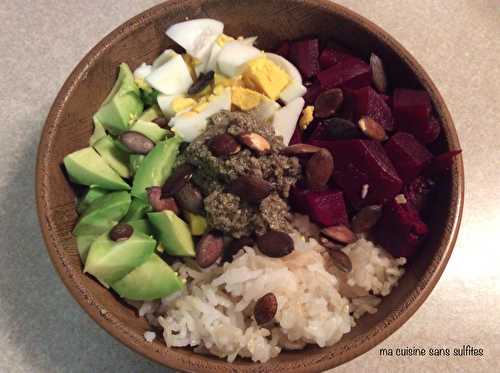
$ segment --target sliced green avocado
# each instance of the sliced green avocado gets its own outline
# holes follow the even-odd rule
[[[105,129],[100,121],[94,115],[93,119],[94,125],[94,131],[89,140],[89,145],[92,146],[99,140],[103,137],[107,135]]]
[[[136,220],[130,221],[127,224],[131,225],[133,227],[134,231],[135,232],[139,232],[148,236],[152,236],[153,235],[153,231],[150,223],[145,219],[140,219]]]
[[[118,147],[110,136],[104,136],[93,145],[94,148],[108,164],[112,168],[123,178],[128,178],[131,176],[130,171],[128,166],[129,162],[129,154]]]
[[[63,161],[70,178],[75,183],[91,186],[92,185],[110,190],[129,190],[130,186],[106,163],[92,147],[88,147],[74,152],[66,156]]]
[[[122,222],[126,223],[131,221],[140,219],[145,218],[147,213],[153,211],[149,203],[137,198],[133,198],[129,208],[128,212],[122,220]]]
[[[131,192],[133,196],[147,201],[147,197],[146,188],[153,186],[162,186],[166,180],[170,176],[176,158],[179,152],[179,147],[182,141],[178,136],[159,142],[146,156],[139,167],[135,175]]]
[[[151,140],[156,143],[164,139],[169,132],[165,129],[161,128],[160,126],[155,123],[142,120],[137,120],[130,129],[132,131],[138,132],[149,138]]]
[[[73,230],[73,234],[77,237],[77,246],[82,260],[85,261],[89,246],[96,237],[109,230],[123,218],[129,209],[131,198],[129,192],[113,192],[98,198],[93,201],[81,217]]]
[[[184,215],[189,225],[190,230],[192,235],[195,236],[200,236],[204,234],[207,228],[207,221],[205,217],[186,211]]]
[[[148,218],[154,229],[157,234],[156,237],[158,238],[165,248],[165,253],[175,256],[195,256],[194,243],[188,225],[173,212],[169,210],[165,210],[165,211],[153,213],[148,213]]]
[[[84,272],[92,275],[100,281],[104,286],[108,287],[114,283],[124,278],[127,274],[147,261],[154,251],[157,242],[152,238],[139,232],[134,232],[127,240],[119,241],[114,241],[109,238],[108,231],[100,236],[92,243],[85,263]]]
[[[129,157],[129,167],[132,175],[136,175],[135,174],[139,168],[143,161],[145,157],[145,155],[137,154],[130,154]]]
[[[101,197],[109,193],[109,191],[98,187],[92,186],[90,186],[87,191],[83,197],[79,199],[77,206],[77,211],[79,215],[83,214],[93,201],[100,197]]]
[[[130,122],[136,119],[142,114],[144,106],[140,96],[140,91],[134,80],[133,74],[127,64],[123,63],[120,66],[119,75],[117,80],[111,91],[99,110],[95,115],[98,121],[112,134],[116,135],[128,129]]]
[[[112,287],[120,296],[131,300],[144,301],[148,301],[163,298],[183,289],[184,283],[177,273],[171,269],[169,265],[165,262],[157,255],[153,254],[146,262],[133,270],[120,280],[114,283]]]
[[[137,119],[139,120],[148,121],[146,122],[151,122],[158,118],[158,117],[163,116],[163,114],[161,110],[157,104],[155,104],[143,112],[141,116]]]

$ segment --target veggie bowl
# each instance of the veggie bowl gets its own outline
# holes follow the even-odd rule
[[[42,228],[53,262],[75,298],[103,327],[130,347],[170,367],[193,371],[252,370],[255,363],[263,370],[317,371],[335,366],[371,348],[408,319],[434,286],[450,255],[461,214],[463,184],[459,144],[446,108],[432,82],[406,51],[373,24],[334,4],[319,2],[239,2],[229,8],[225,2],[193,2],[167,2],[135,18],[104,39],[77,67],[59,94],[47,121],[39,150],[37,174],[37,196]],[[259,13],[258,27],[246,21]]]

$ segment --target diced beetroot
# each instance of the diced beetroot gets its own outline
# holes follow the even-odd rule
[[[308,139],[308,143],[309,142],[313,140],[323,140],[328,139],[328,131],[326,127],[323,123],[324,122],[319,122],[314,129],[314,130],[311,134]]]
[[[403,189],[403,193],[409,203],[411,203],[418,211],[422,211],[427,205],[432,192],[433,192],[435,186],[435,182],[429,178],[421,176],[418,177],[408,184],[405,185]]]
[[[424,144],[428,144],[434,142],[438,138],[441,131],[441,126],[439,121],[432,115],[428,122],[419,126],[412,127],[412,132],[417,139]]]
[[[297,144],[298,143],[302,143],[302,132],[298,125],[295,129],[295,130],[290,140],[289,145]]]
[[[342,60],[350,58],[354,58],[352,56],[344,52],[331,48],[326,47],[321,53],[319,57],[319,62],[321,70],[326,69],[336,64]]]
[[[342,60],[329,68],[318,73],[317,77],[320,82],[323,89],[337,88],[346,88],[355,89],[367,86],[369,86],[371,82],[371,70],[369,65],[360,59],[352,57],[347,59]]]
[[[338,190],[324,190],[326,191],[316,192],[310,191],[304,196],[307,204],[308,214],[312,221],[325,226],[330,226],[342,224],[345,225],[349,225],[349,222],[346,210],[344,198],[342,192]]]
[[[404,131],[412,133],[418,133],[418,127],[425,125],[429,122],[432,107],[429,95],[424,90],[399,89],[395,89],[393,97],[393,114],[398,128]]]
[[[327,226],[343,224],[349,226],[349,222],[344,199],[342,191],[329,189],[324,191],[316,192],[308,190],[298,186],[295,186],[290,193],[290,202],[295,212],[306,214],[315,222]]]
[[[462,150],[454,150],[439,155],[435,157],[425,170],[425,175],[432,176],[436,177],[441,175],[450,170],[453,164],[453,161],[456,156],[462,152]]]
[[[402,204],[398,204],[394,199],[384,205],[382,216],[377,226],[376,237],[379,244],[390,252],[394,257],[410,257],[414,254],[420,243],[424,240],[428,233],[428,227],[421,219],[418,212],[413,205],[408,203]]]
[[[369,116],[380,124],[387,131],[394,131],[394,121],[391,110],[382,97],[372,88],[368,86],[363,88],[347,92],[345,94],[350,96],[349,104],[352,105],[354,113],[354,120],[357,122],[362,116]]]
[[[289,200],[291,205],[295,212],[301,213],[304,214],[308,214],[308,208],[306,199],[306,195],[310,192],[304,188],[300,186],[297,185],[291,189],[290,194]]]
[[[307,87],[307,91],[305,95],[304,94],[304,99],[306,103],[306,105],[314,105],[316,99],[323,90],[320,85],[319,81],[315,80],[308,86]]]
[[[311,78],[319,72],[319,44],[318,39],[314,38],[313,39],[309,39],[297,41],[291,43],[289,52],[289,56],[291,60],[297,67],[301,73],[304,78]]]
[[[333,140],[327,141],[313,140],[308,143],[327,148],[333,154],[335,162],[334,181],[344,192],[346,198],[356,209],[367,205],[382,204],[392,198],[399,193],[402,187],[402,182],[389,158],[388,158],[382,145],[378,142],[370,140]],[[366,189],[365,185],[368,185],[368,189],[367,194],[363,197],[362,189]]]
[[[421,144],[416,139],[412,134],[404,132],[398,132],[389,139],[384,145],[387,154],[393,163],[400,177],[406,182],[410,181],[420,174],[432,159],[432,154]]]
[[[380,96],[384,101],[387,105],[389,107],[391,106],[392,102],[392,98],[389,96],[384,94],[380,94]]]
[[[355,109],[354,98],[352,92],[352,90],[348,89],[343,89],[343,103],[341,109],[339,113],[339,116],[344,119],[349,120],[355,123],[357,122]]]
[[[288,41],[283,41],[280,46],[276,49],[275,53],[287,59],[289,58],[290,44],[290,42]]]

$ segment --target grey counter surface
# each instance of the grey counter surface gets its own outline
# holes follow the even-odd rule
[[[500,249],[497,239],[500,222],[500,0],[340,0],[343,4],[374,21],[395,37],[417,58],[432,77],[445,98],[455,120],[464,150],[466,177],[465,209],[461,232],[451,260],[441,280],[427,301],[406,324],[378,347],[340,368],[335,372],[396,372],[403,369],[407,372],[491,372],[500,371]],[[33,0],[25,2],[2,0],[0,4],[0,105],[2,116],[0,134],[0,372],[159,372],[165,369],[130,351],[98,327],[80,308],[65,289],[51,265],[42,241],[35,212],[34,191],[34,174],[37,144],[44,120],[58,89],[81,57],[106,34],[132,16],[159,2],[154,0],[97,0],[83,1]],[[407,357],[379,357],[379,347],[459,347],[465,344],[483,348],[484,356],[479,358]]]

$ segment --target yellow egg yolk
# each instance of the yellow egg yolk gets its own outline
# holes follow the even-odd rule
[[[250,110],[258,106],[264,96],[258,92],[246,88],[240,87],[231,87],[231,103],[240,109],[244,111]]]
[[[191,98],[186,98],[181,96],[174,99],[171,104],[171,109],[176,113],[178,113],[187,109],[193,106],[197,103],[196,102],[195,100]]]
[[[306,129],[313,120],[314,118],[313,113],[314,115],[314,106],[308,106],[306,107],[305,107],[302,113],[301,117],[299,121],[299,126],[304,130]]]
[[[273,100],[277,99],[282,91],[289,83],[290,79],[287,73],[277,65],[264,56],[263,56],[249,62],[246,67],[243,73],[243,80],[246,87],[257,91],[264,94]]]

